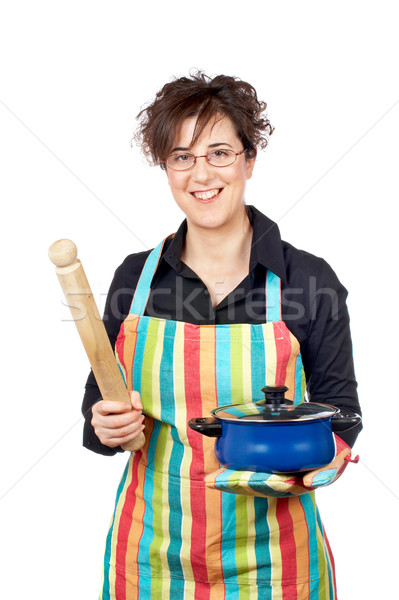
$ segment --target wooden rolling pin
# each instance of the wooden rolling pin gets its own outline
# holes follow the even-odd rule
[[[114,355],[110,342],[93,296],[81,262],[77,258],[77,248],[71,240],[62,239],[53,243],[49,249],[49,257],[56,266],[56,272],[70,309],[75,323],[87,354],[103,400],[122,401],[131,405],[130,398]],[[124,450],[133,451],[140,449],[146,441],[142,431],[137,438],[123,445]]]

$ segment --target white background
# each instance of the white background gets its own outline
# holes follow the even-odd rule
[[[348,289],[356,367],[365,428],[354,449],[362,456],[335,485],[318,493],[319,505],[336,559],[340,600],[397,598],[398,474],[398,329],[397,236],[399,107],[397,10],[395,2],[340,1],[165,2],[23,1],[3,2],[0,17],[0,165],[2,272],[1,308],[3,349],[0,504],[1,526],[1,597],[10,600],[26,598],[91,600],[97,598],[103,549],[117,484],[127,457],[105,458],[82,449],[80,405],[89,366],[46,251],[60,236],[74,239],[101,310],[114,270],[127,254],[152,247],[184,218],[174,204],[163,173],[145,164],[138,149],[129,147],[137,113],[164,83],[196,66],[211,74],[233,74],[252,83],[268,105],[269,116],[276,129],[266,152],[261,154],[247,191],[247,200],[279,223],[283,239],[327,259]]]

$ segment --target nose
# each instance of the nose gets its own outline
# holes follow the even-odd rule
[[[211,179],[214,175],[214,168],[208,162],[204,156],[197,157],[194,165],[191,170],[192,176],[194,180],[202,183]]]

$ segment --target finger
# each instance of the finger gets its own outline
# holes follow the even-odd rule
[[[141,398],[139,392],[131,390],[129,390],[129,394],[131,403],[133,407],[137,410],[142,410],[143,408],[141,401]]]
[[[135,439],[144,429],[144,424],[133,424],[135,425],[117,430],[105,430],[101,433],[100,440],[106,445],[113,447],[125,444]]]
[[[132,410],[125,413],[107,414],[103,415],[99,414],[94,415],[92,421],[95,430],[106,430],[115,431],[138,423],[142,424],[144,420],[144,415],[140,411]]]
[[[132,412],[132,406],[127,402],[103,400],[99,402],[93,406],[92,410],[97,412],[99,414],[104,415]]]
[[[99,428],[103,432],[103,436],[109,439],[114,439],[112,440],[120,439],[124,438],[136,432],[142,428],[144,423],[141,419],[133,423],[130,423],[122,427],[116,428],[105,427]]]

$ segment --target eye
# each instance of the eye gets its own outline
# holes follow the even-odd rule
[[[227,150],[223,150],[219,149],[210,153],[209,156],[211,158],[218,158],[216,159],[224,158],[230,155],[230,152]]]
[[[192,159],[193,158],[191,154],[177,153],[171,156],[169,160],[170,160],[174,163],[181,163],[190,162]]]
[[[211,165],[218,166],[227,166],[233,163],[235,160],[236,155],[233,151],[226,149],[218,148],[208,154],[208,160]]]

